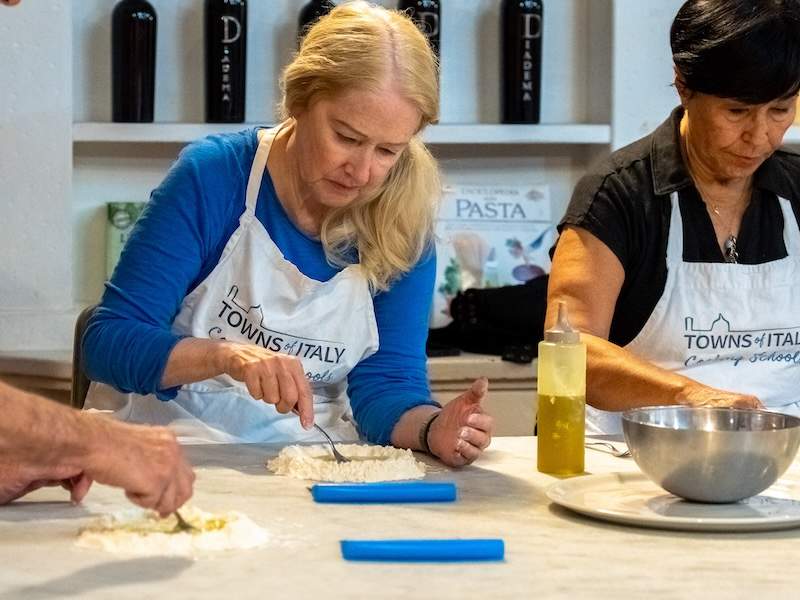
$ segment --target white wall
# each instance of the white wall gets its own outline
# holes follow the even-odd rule
[[[612,132],[612,147],[620,148],[646,135],[658,126],[679,102],[677,94],[671,86],[673,79],[673,70],[669,40],[669,30],[674,17],[684,0],[614,0],[613,21],[615,43],[613,49],[613,63],[614,67],[612,93],[614,100],[611,116]]]
[[[71,174],[71,23],[69,2],[65,0],[37,0],[24,2],[16,8],[0,7],[0,350],[30,348],[67,347],[74,315],[72,309],[71,203],[70,198]]]

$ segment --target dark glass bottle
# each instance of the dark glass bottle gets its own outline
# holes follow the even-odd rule
[[[543,5],[542,0],[503,0],[501,29],[502,43],[502,123],[540,123],[540,113],[542,44],[542,17]]]
[[[245,0],[205,0],[205,53],[206,73],[205,82],[206,110],[206,121],[217,123],[237,123],[245,121],[247,5]]]
[[[335,6],[331,0],[310,0],[301,10],[299,14],[298,25],[298,45],[304,36],[308,28],[321,17],[329,13]]]
[[[426,36],[438,59],[440,55],[440,40],[441,0],[399,0],[398,5],[398,9],[404,11],[408,11],[412,19]]]
[[[116,122],[152,122],[154,118],[156,35],[157,21],[155,10],[147,0],[122,0],[115,7],[112,13],[112,119]]]

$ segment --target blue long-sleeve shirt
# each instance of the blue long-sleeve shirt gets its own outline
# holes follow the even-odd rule
[[[211,136],[185,147],[162,183],[151,194],[150,201],[136,225],[110,281],[106,285],[101,304],[88,324],[82,345],[85,368],[90,379],[110,384],[120,391],[155,395],[164,401],[175,397],[179,388],[161,389],[160,383],[169,355],[180,338],[170,330],[184,298],[213,271],[245,208],[245,192],[251,166],[258,143],[256,128],[233,134]],[[396,281],[388,291],[376,294],[373,299],[379,337],[380,350],[354,367],[348,378],[348,393],[355,418],[363,435],[372,443],[389,444],[392,430],[404,412],[417,405],[432,404],[426,370],[425,342],[435,274],[435,254],[430,250],[411,271]],[[328,264],[320,241],[306,235],[293,224],[279,202],[269,173],[264,173],[255,214],[286,258],[308,277],[327,282],[339,270]]]

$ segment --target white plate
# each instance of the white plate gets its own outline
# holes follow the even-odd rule
[[[703,531],[762,531],[800,527],[800,481],[793,478],[781,479],[760,495],[733,504],[704,504],[685,501],[668,493],[640,473],[613,473],[582,476],[554,483],[547,490],[547,496],[555,503],[579,513],[603,520],[649,528]]]

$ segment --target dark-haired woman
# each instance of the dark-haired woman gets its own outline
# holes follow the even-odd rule
[[[688,0],[680,9],[670,29],[676,86],[681,104],[654,133],[612,154],[607,161],[579,181],[560,228],[548,293],[548,325],[555,320],[555,301],[564,298],[589,347],[587,379],[587,429],[592,432],[615,433],[620,430],[619,411],[636,406],[679,404],[694,406],[763,407],[800,415],[797,391],[800,370],[800,155],[778,148],[793,119],[800,80],[800,4],[795,0]]]

